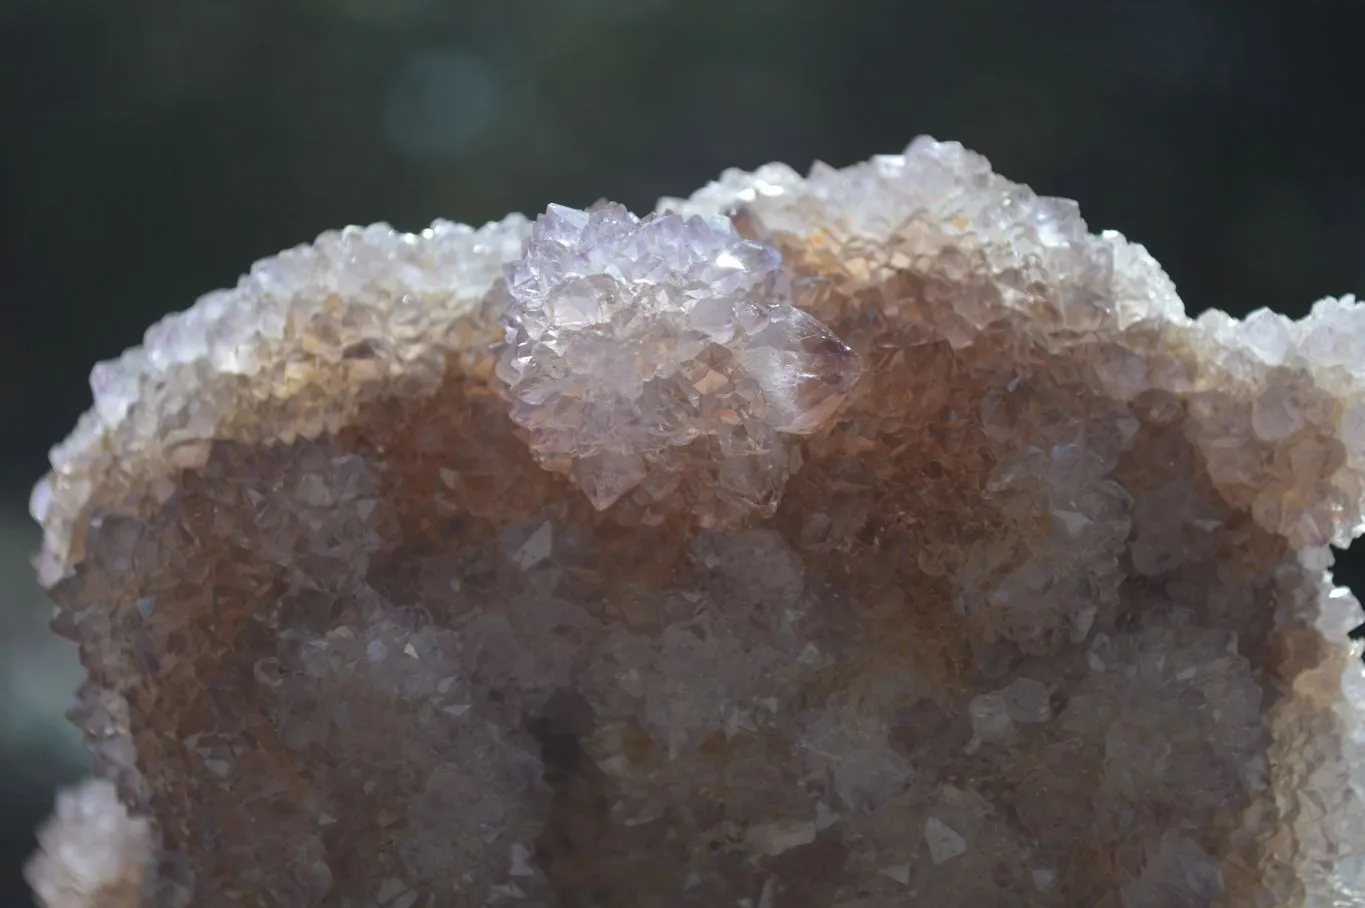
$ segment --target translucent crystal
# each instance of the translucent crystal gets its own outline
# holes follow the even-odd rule
[[[924,834],[929,850],[931,860],[936,865],[941,864],[967,852],[967,845],[964,838],[937,818],[931,817],[925,823]]]
[[[144,904],[148,870],[153,858],[153,842],[149,821],[130,817],[118,800],[113,784],[93,779],[59,794],[54,815],[38,833],[41,852],[27,865],[26,875],[40,904],[54,908],[135,908]]]
[[[505,383],[513,420],[529,431],[532,451],[543,464],[570,474],[598,509],[607,508],[649,479],[641,502],[661,508],[665,497],[688,501],[703,523],[730,522],[749,511],[771,514],[789,468],[785,436],[815,433],[832,415],[861,373],[856,355],[819,321],[791,305],[780,255],[772,247],[741,239],[725,218],[658,214],[639,219],[618,206],[604,205],[585,212],[554,205],[536,222],[525,257],[510,269],[501,317],[508,337],[496,374]],[[745,477],[752,470],[772,476]]]

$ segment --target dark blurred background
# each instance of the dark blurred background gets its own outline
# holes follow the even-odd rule
[[[1239,315],[1265,305],[1299,315],[1318,297],[1365,290],[1365,103],[1353,2],[1204,0],[507,0],[0,0],[0,908],[29,904],[17,872],[55,787],[85,771],[78,740],[60,717],[79,676],[72,653],[45,633],[47,612],[26,564],[38,540],[24,513],[29,487],[45,467],[45,453],[89,404],[88,367],[136,343],[150,321],[234,280],[252,261],[339,225],[384,220],[416,230],[438,215],[480,224],[514,209],[534,213],[553,200],[582,206],[604,196],[644,211],[662,194],[685,195],[726,168],[783,160],[803,170],[816,157],[838,166],[902,147],[919,132],[959,140],[991,157],[998,170],[1043,192],[1079,199],[1093,228],[1115,228],[1146,244],[1176,280],[1191,311],[1215,306]]]

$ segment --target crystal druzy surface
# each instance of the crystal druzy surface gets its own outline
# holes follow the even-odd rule
[[[631,491],[644,521],[657,524],[668,510],[686,509],[700,525],[740,525],[753,512],[771,516],[787,477],[800,462],[783,439],[817,432],[842,401],[860,374],[856,355],[819,320],[790,304],[781,255],[774,247],[742,239],[724,216],[656,214],[641,221],[616,205],[585,213],[553,205],[535,225],[526,253],[511,270],[501,305],[508,339],[496,376],[505,384],[513,421],[529,430],[530,447],[545,467],[568,472],[598,509],[608,508]]]
[[[1365,305],[1325,299],[1298,323],[1263,310],[1240,322],[1214,311],[1192,320],[1154,259],[1116,233],[1089,234],[1073,203],[1038,197],[960,146],[919,139],[906,152],[840,170],[736,172],[639,220],[615,205],[405,236],[383,225],[345,230],[256,265],[242,283],[152,327],[144,346],[94,370],[95,407],[59,448],[32,504],[47,533],[39,568],[90,674],[77,710],[102,778],[64,799],[29,873],[46,906],[710,908],[1342,906],[1365,904],[1363,673],[1347,631],[1360,620],[1357,600],[1329,582],[1330,549],[1361,532],[1365,482]]]

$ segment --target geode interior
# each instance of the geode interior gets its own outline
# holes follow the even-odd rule
[[[733,173],[641,220],[613,205],[469,228],[441,222],[419,235],[353,227],[257,264],[241,283],[150,329],[144,346],[94,370],[95,408],[57,450],[32,505],[47,534],[39,569],[90,674],[76,716],[128,812],[98,782],[66,798],[30,874],[47,906],[702,908],[1345,906],[1365,901],[1365,677],[1346,633],[1360,618],[1356,599],[1329,583],[1330,549],[1361,532],[1365,483],[1365,305],[1324,299],[1299,323],[1263,310],[1240,322],[1214,311],[1192,321],[1153,258],[1114,232],[1090,235],[1072,202],[1036,197],[960,146],[920,138],[903,154],[803,177],[780,165]]]

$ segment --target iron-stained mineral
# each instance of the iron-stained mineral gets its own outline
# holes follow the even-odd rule
[[[1358,602],[1329,581],[1330,552],[1365,529],[1365,304],[1329,298],[1299,322],[1262,310],[1239,322],[1215,311],[1192,320],[1156,261],[1117,233],[1090,234],[1072,202],[1038,197],[960,146],[919,139],[902,154],[801,177],[781,164],[737,172],[639,219],[611,204],[470,228],[440,221],[419,235],[352,227],[257,264],[240,283],[151,328],[142,347],[94,370],[95,407],[59,448],[32,504],[47,534],[39,569],[89,673],[77,713],[103,778],[64,798],[29,874],[47,908],[479,908],[497,905],[555,908],[950,908],[1333,908],[1365,904],[1365,674],[1347,633],[1360,619]]]

